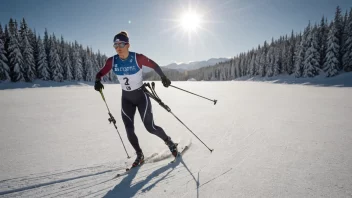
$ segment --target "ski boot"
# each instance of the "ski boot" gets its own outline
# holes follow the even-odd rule
[[[135,166],[142,165],[144,162],[144,156],[142,152],[137,152],[137,154],[136,152],[137,156],[133,164],[132,163],[132,168],[137,167]]]
[[[170,137],[168,137],[166,141],[165,142],[165,143],[169,148],[170,151],[175,158],[177,157],[179,153],[178,154],[177,144],[176,144],[172,141]]]

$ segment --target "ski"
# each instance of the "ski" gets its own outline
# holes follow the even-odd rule
[[[126,175],[132,170],[138,167],[140,167],[145,163],[141,163],[143,164],[140,164],[136,166],[130,168],[126,168],[125,172],[121,173],[119,173],[113,178],[115,178]]]
[[[145,162],[145,160],[142,161],[144,162],[137,164],[139,165],[133,166],[130,168],[126,168],[126,172],[127,172],[134,168],[142,166]]]
[[[121,173],[119,173],[113,178],[115,178],[126,175],[133,169],[141,166],[145,163],[145,160],[142,160],[144,161],[136,166],[132,166],[131,168],[127,168],[126,167],[125,172]]]
[[[134,167],[128,168],[126,168],[125,172],[121,173],[118,173],[114,178],[114,179],[125,175],[128,175],[130,171],[135,169],[136,168],[140,167],[144,164],[146,160],[145,159],[143,163],[138,165]],[[178,155],[175,157],[174,158],[171,162],[168,163],[171,164],[175,162],[176,162],[177,159],[181,156],[188,150],[189,146],[187,146],[183,147],[179,152],[178,150]],[[153,155],[154,157],[154,154]]]

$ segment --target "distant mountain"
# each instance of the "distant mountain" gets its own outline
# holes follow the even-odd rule
[[[208,66],[212,66],[220,62],[224,62],[229,60],[229,58],[212,58],[206,61],[198,61],[186,63],[182,63],[178,64],[176,63],[172,63],[168,65],[164,66],[161,67],[163,68],[173,69],[175,70],[182,71],[186,71],[193,70]],[[151,71],[152,69],[145,67],[143,67],[143,72],[146,73]]]
[[[182,64],[173,63],[165,66],[166,68],[180,70],[193,70],[208,66],[212,66],[220,62],[224,62],[229,60],[229,58],[212,58],[206,61],[198,61],[187,63],[180,63]]]

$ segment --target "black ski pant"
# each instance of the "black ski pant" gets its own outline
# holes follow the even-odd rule
[[[159,137],[164,141],[166,141],[168,137],[162,128],[154,124],[151,102],[149,96],[143,91],[144,87],[131,91],[122,90],[122,104],[121,113],[129,141],[137,153],[142,151],[139,145],[138,139],[135,133],[134,122],[134,117],[137,107],[145,127],[147,131]]]

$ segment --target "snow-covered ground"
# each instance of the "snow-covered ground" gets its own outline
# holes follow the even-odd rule
[[[238,78],[234,81],[252,81],[267,82],[271,83],[288,84],[301,84],[305,85],[324,86],[346,87],[352,87],[352,72],[344,73],[342,73],[336,76],[332,77],[326,77],[326,75],[323,71],[321,74],[312,78],[297,78],[293,75],[295,74],[289,75],[280,75],[272,77],[258,77],[260,76],[250,77],[246,76],[244,77]]]
[[[60,87],[38,86],[40,88],[23,88],[0,90],[0,131],[0,197],[207,197],[352,197],[352,89],[348,86],[318,86],[239,81],[229,82],[173,82],[173,85],[219,101],[216,105],[209,101],[173,88],[163,88],[160,82],[156,82],[156,89],[159,96],[186,125],[215,152],[211,153],[180,122],[156,103],[152,102],[155,123],[160,126],[178,143],[191,146],[175,164],[167,164],[172,158],[151,162],[168,153],[166,146],[161,140],[146,131],[137,112],[135,122],[135,129],[145,156],[154,156],[143,166],[127,175],[115,178],[116,174],[123,173],[125,168],[134,161],[135,155],[127,139],[120,115],[120,102],[121,90],[118,84],[105,85],[104,92],[111,112],[116,118],[118,127],[129,154],[132,158],[128,160],[115,128],[108,121],[107,109],[99,94],[88,84],[65,85]]]

